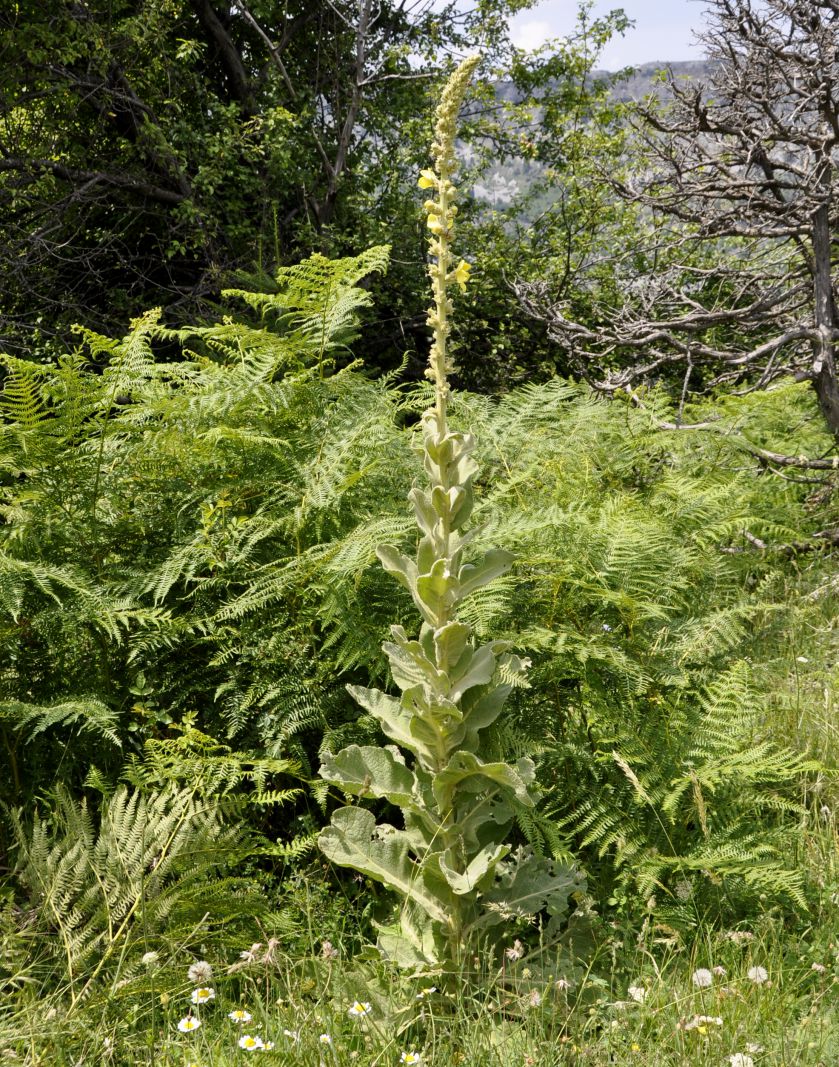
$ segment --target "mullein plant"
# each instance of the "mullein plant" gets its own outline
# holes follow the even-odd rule
[[[399,626],[392,626],[392,640],[383,645],[400,698],[376,689],[349,686],[354,698],[374,717],[392,743],[382,747],[352,745],[323,759],[320,776],[349,796],[386,800],[402,811],[403,828],[378,823],[369,809],[354,804],[337,809],[319,839],[320,850],[335,864],[352,868],[394,890],[401,897],[397,922],[378,931],[380,952],[403,965],[456,965],[478,940],[495,939],[508,923],[543,912],[560,919],[583,882],[574,870],[506,843],[517,811],[535,805],[534,763],[526,757],[510,763],[488,759],[480,734],[497,719],[514,685],[525,685],[526,663],[501,639],[477,644],[470,626],[456,617],[463,600],[510,569],[514,558],[504,550],[492,548],[473,562],[464,562],[464,553],[480,527],[467,528],[473,505],[474,435],[450,429],[448,419],[450,359],[447,350],[453,306],[449,294],[456,284],[465,290],[470,266],[463,260],[455,267],[451,248],[457,214],[454,147],[457,116],[478,58],[465,60],[448,81],[436,114],[433,167],[422,171],[418,184],[431,195],[424,205],[430,237],[430,273],[434,301],[427,317],[433,336],[427,373],[434,386],[434,404],[422,416],[421,433],[426,486],[409,493],[420,534],[415,559],[386,544],[376,551],[382,566],[407,588],[423,621],[416,639]]]

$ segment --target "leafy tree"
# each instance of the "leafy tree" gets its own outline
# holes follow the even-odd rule
[[[713,72],[708,85],[670,81],[671,109],[648,108],[638,129],[646,170],[618,186],[621,195],[645,209],[656,230],[649,253],[621,258],[623,286],[602,296],[598,316],[585,322],[561,299],[553,303],[549,287],[531,287],[525,295],[530,306],[570,353],[580,374],[609,391],[676,370],[685,384],[763,387],[788,374],[812,382],[827,426],[839,436],[839,398],[834,349],[838,321],[832,271],[836,207],[837,101],[835,94],[839,7],[831,0],[712,0],[705,39]]]

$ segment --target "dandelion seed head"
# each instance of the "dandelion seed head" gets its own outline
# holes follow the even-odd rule
[[[769,976],[767,970],[761,966],[751,966],[747,972],[747,976],[752,983],[757,984],[763,984],[767,982]]]
[[[713,975],[712,971],[706,968],[699,968],[692,973],[692,983],[697,988],[706,988],[712,985],[713,981]]]
[[[211,964],[206,961],[201,960],[194,963],[188,968],[187,975],[190,982],[197,986],[201,986],[208,985],[213,976],[213,970]]]

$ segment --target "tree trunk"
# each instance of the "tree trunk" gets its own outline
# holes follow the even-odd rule
[[[831,268],[831,241],[828,203],[824,203],[813,215],[814,304],[815,308],[815,322],[819,335],[814,345],[813,382],[821,411],[832,434],[839,440],[839,381],[837,383],[834,339],[835,323]]]

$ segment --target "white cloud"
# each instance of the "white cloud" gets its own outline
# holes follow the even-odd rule
[[[546,19],[533,19],[525,21],[514,20],[511,25],[511,38],[514,45],[519,48],[530,51],[540,47],[551,34],[552,30],[551,24]]]

